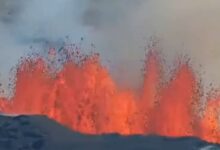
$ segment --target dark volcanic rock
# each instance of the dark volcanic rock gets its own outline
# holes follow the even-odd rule
[[[44,116],[17,116],[13,117],[5,116],[0,116],[0,150],[86,150],[90,149],[95,150],[216,150],[220,150],[220,146],[215,144],[208,143],[197,138],[191,137],[170,138],[151,135],[149,136],[122,136],[115,134],[98,136],[84,135],[72,131],[51,120]]]

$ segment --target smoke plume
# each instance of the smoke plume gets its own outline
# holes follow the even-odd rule
[[[160,39],[161,50],[169,64],[175,62],[175,58],[180,54],[189,55],[193,62],[195,69],[199,71],[205,84],[214,83],[214,86],[220,86],[220,73],[219,69],[220,61],[220,20],[219,16],[220,12],[220,0],[186,0],[182,1],[170,0],[111,0],[37,0],[21,0],[17,1],[13,0],[0,0],[0,73],[0,79],[6,83],[9,70],[13,65],[17,63],[19,57],[31,51],[29,47],[33,45],[36,51],[42,51],[40,47],[46,43],[57,46],[61,45],[67,35],[72,42],[79,41],[82,36],[85,43],[95,43],[96,49],[101,55],[103,63],[108,66],[114,78],[124,84],[136,87],[140,83],[142,62],[145,53],[144,48],[150,36],[155,35]],[[123,79],[120,75],[123,74]]]

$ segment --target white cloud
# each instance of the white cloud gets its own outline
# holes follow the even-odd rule
[[[96,43],[97,51],[101,53],[105,65],[107,59],[112,61],[109,67],[115,78],[120,78],[121,74],[117,72],[123,69],[125,73],[124,82],[136,86],[140,81],[141,76],[140,71],[143,64],[140,60],[144,58],[144,47],[146,44],[146,38],[152,35],[156,35],[163,40],[160,41],[163,48],[163,52],[170,63],[176,58],[178,53],[188,54],[193,60],[195,70],[206,71],[202,75],[206,85],[210,82],[214,82],[216,86],[220,86],[220,73],[219,69],[220,61],[220,20],[219,16],[220,12],[220,0],[186,0],[182,1],[170,0],[139,0],[135,1],[131,0],[111,0],[77,0],[73,1],[69,0],[40,0],[24,1],[0,0],[1,6],[5,9],[0,9],[0,61],[1,59],[0,72],[5,73],[12,65],[16,63],[18,58],[29,50],[29,45],[40,45],[46,41],[53,43],[59,43],[67,34],[73,42],[79,40],[81,36],[85,37],[87,42],[91,42]],[[198,68],[200,63],[203,68]]]

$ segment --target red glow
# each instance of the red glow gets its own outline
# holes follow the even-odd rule
[[[198,93],[198,83],[191,68],[187,63],[179,65],[176,70],[172,75],[172,80],[165,85],[162,85],[164,79],[161,62],[159,56],[154,52],[149,52],[146,62],[146,71],[142,91],[138,94],[131,90],[123,90],[118,87],[117,83],[113,81],[107,69],[100,64],[99,56],[94,54],[87,57],[79,56],[78,51],[76,54],[72,53],[74,59],[66,60],[61,70],[54,75],[51,75],[51,71],[46,63],[43,59],[39,58],[24,60],[17,69],[15,91],[14,95],[10,100],[0,99],[0,107],[3,113],[30,114],[43,114],[54,119],[62,124],[82,133],[94,134],[111,133],[119,133],[124,135],[137,134],[148,134],[153,133],[168,136],[196,136],[208,141],[220,143],[220,131],[218,114],[220,106],[220,99],[209,100],[204,111],[204,117],[198,117],[197,112],[201,98]],[[57,54],[52,50],[48,55],[53,52],[53,60]],[[71,57],[69,51],[67,56]]]

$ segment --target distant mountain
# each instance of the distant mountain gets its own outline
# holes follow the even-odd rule
[[[153,135],[149,136],[122,136],[115,134],[98,136],[86,135],[74,132],[51,120],[44,116],[39,116],[16,116],[12,117],[8,116],[0,116],[0,150],[220,150],[220,145],[211,144],[194,137],[188,137],[172,138],[156,136]]]

